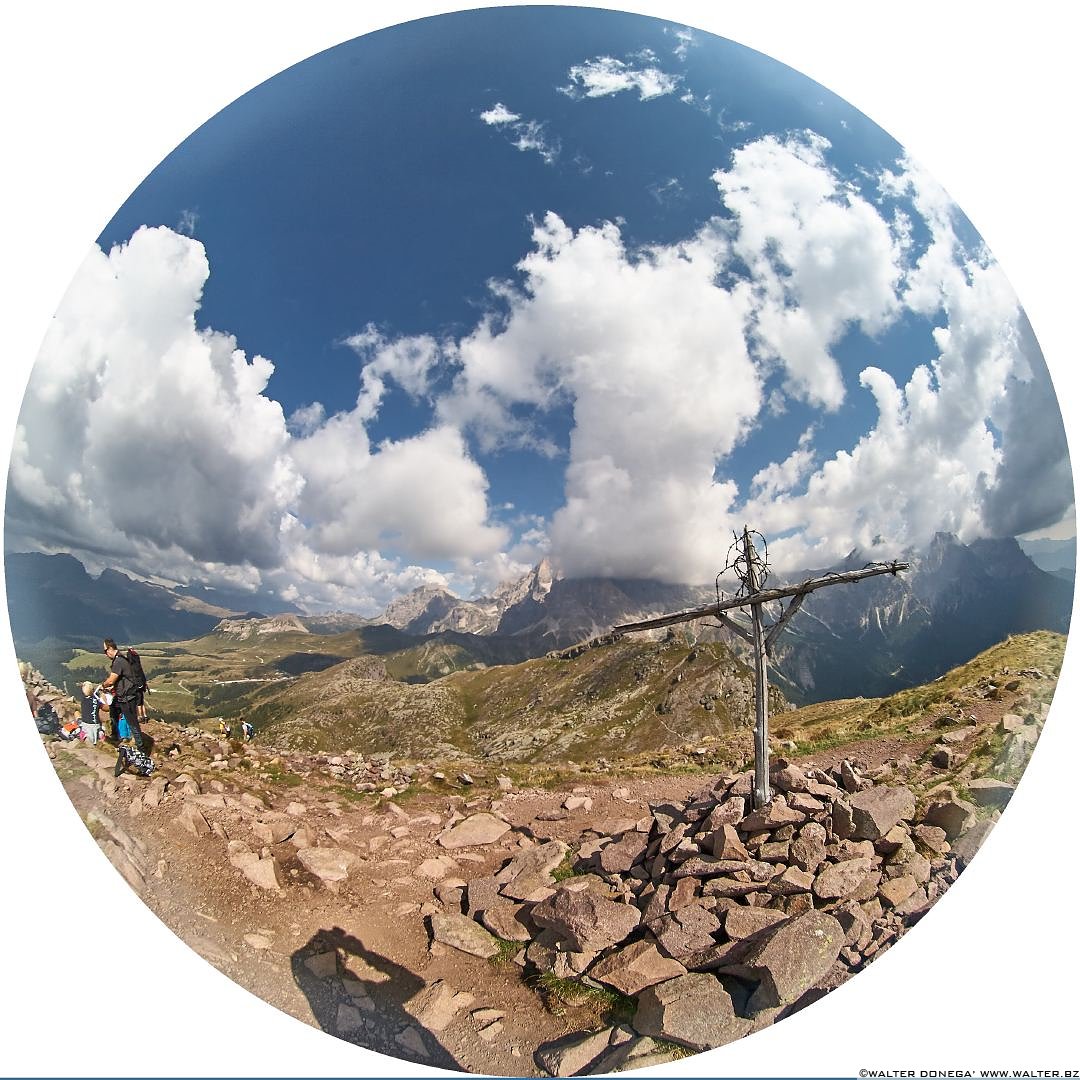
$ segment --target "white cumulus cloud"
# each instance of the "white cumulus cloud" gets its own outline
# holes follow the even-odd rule
[[[196,560],[271,566],[278,560],[278,515],[304,484],[288,453],[289,439],[281,407],[262,393],[274,368],[264,357],[248,358],[228,334],[196,329],[195,315],[209,267],[201,244],[164,228],[138,230],[127,245],[90,254],[61,304],[31,375],[21,415],[10,477],[16,522],[30,506],[44,512],[45,541],[82,537],[85,547],[117,550],[145,558],[176,547]]]
[[[640,100],[644,101],[674,93],[681,80],[681,76],[666,73],[654,65],[637,67],[632,63],[608,56],[600,56],[571,67],[568,73],[569,83],[559,89],[571,97],[603,97],[626,91],[637,91]]]
[[[847,186],[824,160],[828,142],[808,133],[781,141],[771,135],[746,145],[733,152],[731,168],[713,174],[723,201],[738,223],[733,252],[748,266],[760,300],[753,336],[764,358],[781,363],[786,373],[786,392],[816,405],[835,410],[845,399],[844,379],[830,350],[854,324],[873,335],[886,328],[898,310],[897,288],[901,273],[901,250],[877,209]]]
[[[727,292],[715,284],[716,267],[728,243],[722,235],[710,231],[685,244],[630,252],[615,224],[573,230],[552,212],[533,229],[534,250],[521,261],[522,289],[502,292],[510,308],[505,318],[486,320],[458,344],[461,369],[452,395],[440,402],[440,411],[456,423],[470,425],[495,445],[515,439],[521,422],[510,407],[526,403],[540,412],[566,402],[573,403],[574,425],[568,449],[564,504],[553,517],[549,532],[551,545],[567,573],[669,577],[676,564],[696,575],[707,567],[704,555],[735,493],[733,484],[713,480],[714,467],[743,437],[761,406],[761,379],[747,351],[744,334],[750,299],[748,291]]]
[[[308,403],[286,420],[280,404],[265,393],[274,365],[262,356],[248,357],[231,336],[195,324],[210,266],[202,243],[164,228],[144,229],[106,254],[94,248],[65,296],[33,370],[20,416],[9,478],[8,543],[101,556],[136,573],[184,581],[200,578],[254,588],[264,581],[303,594],[367,605],[420,573],[407,560],[484,560],[507,543],[508,530],[488,522],[487,481],[458,431],[443,424],[411,436],[371,446],[364,424],[378,412],[385,377],[391,377],[413,394],[424,394],[437,343],[424,338],[386,342],[370,327],[351,342],[367,360],[354,409],[328,417],[321,402]]]
[[[882,177],[876,205],[834,170],[825,139],[806,133],[745,143],[714,174],[717,215],[678,243],[632,246],[619,223],[572,227],[554,211],[533,223],[532,242],[509,280],[491,282],[491,310],[460,336],[403,335],[369,324],[346,341],[359,358],[356,403],[331,415],[315,400],[286,415],[266,391],[274,366],[220,331],[199,328],[195,319],[210,269],[202,243],[166,229],[145,229],[107,255],[95,250],[63,301],[32,376],[18,427],[9,481],[8,540],[106,558],[139,572],[274,588],[304,604],[376,610],[398,592],[425,582],[484,592],[547,553],[568,574],[710,581],[731,528],[747,523],[765,532],[778,570],[825,565],[854,547],[884,557],[946,528],[966,539],[1027,531],[1057,521],[1072,503],[1071,474],[1060,418],[1037,346],[1011,288],[985,251],[965,248],[949,198],[908,161]],[[561,503],[529,519],[489,507],[487,477],[472,448],[484,455],[529,448],[564,469]],[[427,427],[374,444],[368,434],[392,383],[432,410]],[[874,360],[874,340],[904,315],[929,320],[925,351],[886,370]],[[838,408],[873,404],[872,417],[840,450],[821,450]],[[733,463],[743,443],[782,431],[783,442],[739,489]],[[857,379],[833,355],[853,328],[865,334],[867,355]],[[528,124],[499,103],[495,127],[520,140]],[[795,447],[784,411],[810,416]]]
[[[923,172],[905,162],[900,173],[885,176],[886,194],[912,193],[914,205],[931,234],[925,250],[896,284],[898,302],[917,313],[945,323],[932,332],[937,352],[929,362],[917,364],[904,386],[873,365],[861,372],[860,385],[872,395],[877,408],[877,422],[848,450],[841,450],[808,477],[804,491],[761,489],[743,510],[773,532],[794,531],[771,548],[777,560],[790,566],[819,565],[856,546],[869,555],[892,555],[908,545],[923,545],[938,529],[957,533],[964,541],[987,535],[1008,535],[1058,521],[1072,503],[1071,474],[1059,411],[1044,365],[1016,297],[998,266],[981,250],[968,252],[956,234],[952,202]]]

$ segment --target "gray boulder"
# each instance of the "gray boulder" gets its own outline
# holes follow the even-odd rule
[[[467,885],[467,910],[468,914],[475,917],[488,908],[503,901],[499,891],[499,883],[493,875],[470,880]]]
[[[613,1047],[590,1064],[586,1075],[599,1075],[640,1069],[675,1061],[680,1055],[675,1047],[665,1048],[647,1036],[635,1036],[634,1038],[618,1046]]]
[[[751,937],[785,920],[788,916],[783,912],[768,908],[746,907],[740,905],[729,909],[726,914],[724,922],[724,929],[728,937],[733,940],[740,940]]]
[[[431,916],[431,927],[434,940],[469,954],[487,959],[499,953],[499,943],[491,934],[477,923],[466,916],[458,914],[436,914]]]
[[[256,821],[252,826],[252,833],[264,843],[271,846],[282,842],[290,837],[296,831],[297,825],[295,820],[290,821],[288,817],[283,817],[260,821]]]
[[[534,906],[531,916],[536,925],[550,929],[571,944],[573,950],[582,952],[600,951],[624,940],[640,923],[641,915],[636,907],[605,898],[588,889],[577,891],[562,888],[552,896]]]
[[[792,844],[790,850],[790,862],[802,870],[813,874],[825,859],[826,831],[823,825],[816,822],[810,822],[802,827],[797,838]]]
[[[259,887],[271,891],[280,891],[284,883],[280,868],[275,858],[269,855],[263,858],[251,851],[238,850],[230,855],[230,862],[243,873],[246,878]]]
[[[816,878],[813,885],[813,894],[825,901],[847,897],[856,892],[872,869],[871,859],[857,858],[829,864]]]
[[[806,821],[807,817],[804,813],[791,809],[783,798],[778,795],[766,806],[753,811],[743,819],[739,826],[740,831],[747,833],[774,830],[788,824],[798,825]]]
[[[336,883],[346,879],[353,868],[360,860],[358,854],[341,848],[304,848],[298,852],[298,859],[309,872],[325,883]]]
[[[445,849],[455,849],[467,847],[489,845],[499,840],[512,826],[489,813],[477,813],[467,817],[439,836],[436,841]]]
[[[851,838],[874,840],[882,839],[900,820],[909,820],[915,813],[915,797],[907,787],[874,786],[852,795],[849,801],[852,819]]]
[[[994,827],[995,822],[988,819],[978,822],[967,830],[952,844],[952,852],[964,866],[968,865]]]
[[[186,801],[179,814],[177,819],[184,829],[196,837],[208,836],[211,831],[210,826],[206,818],[198,807]]]
[[[725,824],[709,835],[704,846],[718,859],[731,860],[748,860],[750,855],[740,839],[736,830],[731,824]]]
[[[1014,784],[988,777],[970,780],[967,786],[974,803],[980,806],[1004,806],[1012,796],[1015,789]]]
[[[731,996],[715,976],[703,973],[691,973],[646,988],[639,996],[633,1026],[639,1033],[678,1043],[699,1051],[723,1045],[749,1033],[751,1022],[736,1015]]]
[[[484,909],[481,916],[481,920],[485,927],[498,937],[508,941],[527,942],[533,937],[526,923],[527,906],[523,904],[504,904],[493,905]]]
[[[700,952],[716,944],[712,936],[722,926],[720,921],[712,912],[695,905],[682,908],[658,920],[650,927],[660,945],[669,956],[679,958]]]
[[[473,1004],[474,998],[472,994],[465,992],[457,992],[442,980],[438,980],[426,986],[403,1006],[404,1010],[418,1020],[423,1027],[432,1032],[442,1032],[447,1028],[457,1014]]]
[[[747,1006],[751,1013],[787,1005],[793,1002],[827,975],[845,943],[845,933],[839,922],[830,914],[814,910],[792,918],[763,935],[761,941],[755,942],[739,964],[724,970],[759,983]]]
[[[644,857],[648,844],[648,838],[645,834],[636,832],[627,832],[619,840],[607,845],[600,851],[599,862],[601,869],[609,873],[626,873]]]
[[[561,864],[570,848],[557,839],[526,849],[515,856],[495,877],[503,896],[522,901],[542,898],[542,890],[551,888],[555,883],[552,871]]]
[[[924,817],[924,824],[940,827],[951,841],[971,825],[975,817],[975,806],[952,795],[930,804]]]
[[[534,1055],[535,1063],[550,1076],[565,1077],[573,1076],[582,1072],[602,1054],[606,1052],[613,1046],[631,1041],[634,1035],[628,1028],[606,1028],[598,1032],[576,1032],[539,1046]]]
[[[631,944],[605,957],[588,970],[588,975],[597,981],[610,986],[628,996],[635,996],[647,987],[686,974],[686,969],[678,960],[663,956],[653,941],[643,940]]]

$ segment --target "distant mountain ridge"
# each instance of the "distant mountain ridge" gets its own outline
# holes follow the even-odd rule
[[[809,700],[883,694],[928,681],[1010,635],[1042,629],[1067,633],[1072,605],[1073,584],[1037,568],[1013,538],[978,540],[966,545],[950,534],[938,533],[924,551],[905,554],[911,569],[895,577],[887,575],[856,584],[824,589],[812,596],[777,641],[776,662],[779,673],[791,681],[789,696]],[[855,569],[866,561],[855,551],[842,564],[827,569]]]
[[[503,583],[492,595],[474,600],[462,600],[447,590],[436,586],[422,586],[392,602],[380,618],[369,620],[369,624],[384,623],[411,634],[422,635],[449,631],[483,635],[506,634],[502,624],[507,612],[529,601],[542,604],[553,586],[555,576],[549,560],[545,559],[521,578]]]
[[[1014,538],[984,539],[965,545],[952,535],[939,532],[925,549],[904,554],[911,567],[904,573],[821,590],[809,598],[774,645],[773,677],[792,700],[805,701],[887,693],[931,679],[1007,636],[1039,629],[1067,632],[1072,603],[1072,582],[1039,569]],[[538,648],[559,649],[608,633],[613,625],[709,604],[715,589],[630,579],[560,579],[544,564],[501,592],[515,601],[504,606],[496,627],[471,632],[494,637],[535,639]],[[409,634],[439,635],[455,605],[468,605],[444,590],[424,589],[396,601],[383,620],[398,619],[398,628]],[[773,578],[774,583],[793,583],[827,572],[861,568],[868,560],[855,550],[840,563]],[[701,639],[726,641],[737,653],[746,654],[743,640],[702,620],[693,627]]]
[[[712,586],[682,586],[641,579],[561,579],[547,561],[486,597],[465,601],[440,586],[426,585],[394,600],[380,617],[368,618],[341,612],[317,615],[237,613],[215,608],[201,599],[107,571],[95,580],[72,556],[8,555],[9,606],[18,653],[41,667],[62,645],[92,648],[105,632],[129,642],[186,640],[214,631],[237,638],[282,633],[338,634],[355,631],[363,636],[363,650],[380,655],[416,649],[422,657],[410,678],[428,678],[472,664],[517,662],[609,633],[613,625],[707,604],[716,596]],[[978,540],[967,545],[942,532],[922,551],[907,553],[910,571],[821,590],[810,597],[775,643],[770,677],[789,699],[796,702],[888,693],[929,680],[1009,635],[1041,629],[1066,632],[1071,611],[1073,582],[1039,569],[1014,539]],[[721,640],[745,659],[747,646],[743,640],[703,619],[687,628],[701,640]],[[838,565],[786,575],[783,581],[799,581],[826,571],[861,568],[866,558],[854,551]]]
[[[259,616],[244,619],[224,618],[214,628],[214,632],[233,636],[241,640],[272,634],[291,633],[310,634],[310,630],[297,615],[287,613],[270,616]]]
[[[16,647],[48,639],[98,642],[107,635],[127,644],[150,640],[181,640],[201,635],[211,629],[223,617],[234,613],[194,596],[179,595],[168,588],[132,578],[109,568],[96,578],[89,574],[78,559],[68,554],[10,553],[4,559],[9,613]]]
[[[1036,540],[1018,540],[1020,547],[1039,568],[1051,573],[1075,575],[1077,542],[1075,537],[1061,540],[1044,539]]]

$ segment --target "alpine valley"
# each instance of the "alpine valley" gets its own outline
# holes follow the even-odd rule
[[[488,596],[468,601],[429,585],[394,600],[378,618],[343,613],[303,614],[267,596],[222,596],[155,585],[109,569],[95,579],[70,555],[12,554],[7,561],[9,603],[17,652],[61,685],[99,672],[99,638],[108,633],[138,646],[150,678],[153,712],[175,722],[245,714],[283,746],[459,757],[548,761],[644,751],[745,729],[753,717],[752,674],[744,641],[706,619],[672,632],[608,640],[612,625],[708,604],[715,589],[639,580],[561,578],[546,561]],[[905,553],[910,570],[812,594],[777,641],[770,670],[775,710],[819,701],[890,694],[931,680],[1011,635],[1037,630],[1067,632],[1073,581],[1040,569],[1013,539],[963,542],[939,533],[925,550]],[[856,569],[867,561],[854,551],[835,570]],[[785,577],[797,582],[823,571],[810,569]]]

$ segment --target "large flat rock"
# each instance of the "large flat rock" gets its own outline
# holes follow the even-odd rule
[[[952,845],[952,851],[964,866],[968,865],[994,827],[994,821],[987,819],[976,823],[965,831]]]
[[[496,955],[499,950],[498,942],[491,934],[477,923],[466,916],[458,914],[436,914],[431,917],[431,927],[434,940],[464,952],[486,959]]]
[[[685,967],[676,960],[662,955],[654,942],[641,939],[607,956],[589,969],[588,975],[628,996],[636,995],[649,986],[672,979],[686,973]]]
[[[298,853],[298,859],[307,870],[324,882],[335,883],[346,879],[353,868],[359,861],[359,855],[346,849],[329,847],[302,848]]]
[[[438,980],[426,986],[403,1006],[404,1010],[418,1020],[423,1027],[432,1032],[442,1032],[448,1027],[458,1013],[472,1005],[474,1000],[473,994],[466,992],[457,992],[442,980]]]
[[[813,885],[813,893],[822,900],[840,899],[850,896],[857,891],[873,868],[870,858],[855,858],[836,863],[829,863],[817,876]]]
[[[726,1044],[749,1032],[752,1023],[736,1015],[731,997],[715,975],[701,973],[690,973],[646,988],[639,996],[633,1027],[640,1033],[674,1042],[700,1051]]]
[[[851,810],[852,826],[851,838],[877,840],[883,838],[900,820],[911,820],[915,810],[915,797],[907,787],[873,786],[853,795],[847,800]]]
[[[641,915],[636,907],[604,898],[587,889],[576,891],[562,888],[551,897],[537,904],[532,910],[531,917],[536,925],[550,929],[570,943],[575,952],[596,952],[623,941],[640,923]]]
[[[790,1004],[825,977],[836,960],[845,942],[845,932],[833,915],[813,910],[782,923],[755,943],[737,965],[725,970],[740,977],[756,981],[758,985],[750,1000],[750,1012],[757,1012]]]
[[[539,899],[542,890],[550,888],[554,883],[553,871],[560,865],[569,850],[568,845],[557,839],[524,850],[513,857],[510,861],[495,877],[495,881],[501,886],[500,891],[503,896],[520,901]]]
[[[539,1046],[534,1055],[535,1063],[551,1076],[564,1077],[574,1076],[586,1070],[601,1054],[605,1054],[612,1046],[632,1041],[633,1035],[627,1028],[609,1028],[596,1032],[575,1032]]]
[[[747,834],[762,831],[772,831],[788,824],[799,825],[807,820],[806,815],[791,808],[783,797],[777,796],[766,806],[755,810],[748,814],[738,826],[740,831]]]
[[[278,891],[284,886],[284,880],[276,860],[271,854],[262,859],[257,853],[241,849],[237,849],[230,854],[229,859],[231,864],[242,872],[247,879],[261,888],[271,891]]]
[[[445,849],[457,849],[467,847],[488,845],[496,842],[512,828],[508,823],[488,813],[478,813],[469,816],[439,836],[436,841]]]

